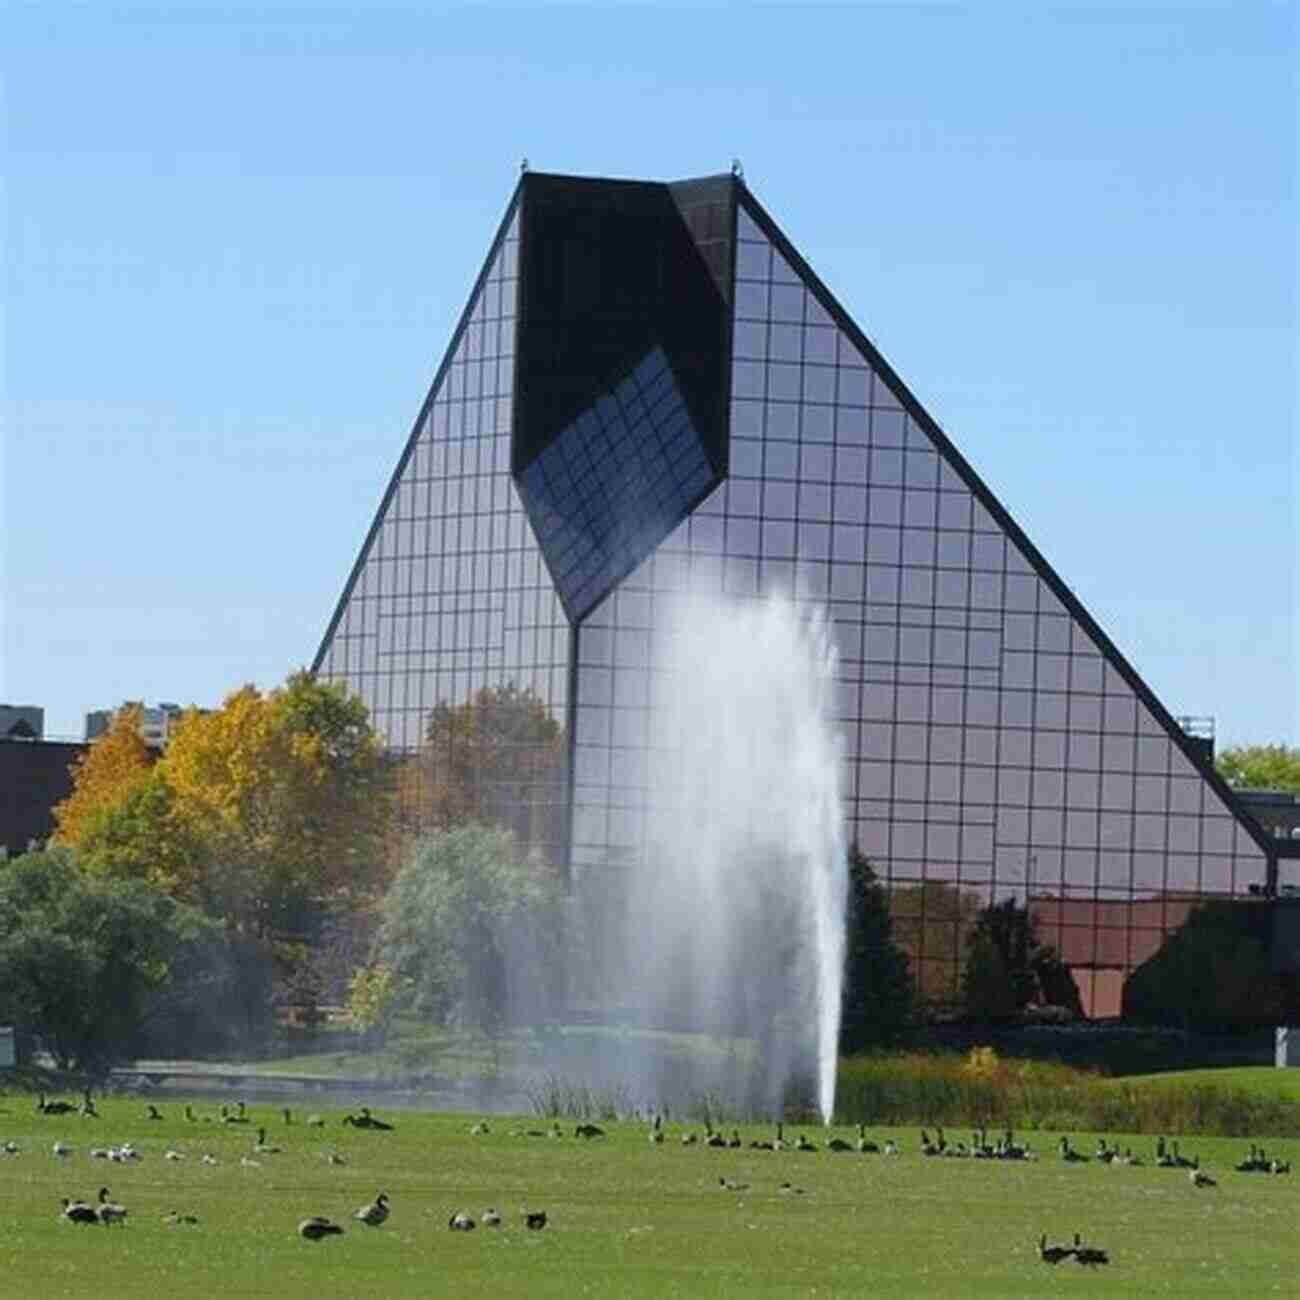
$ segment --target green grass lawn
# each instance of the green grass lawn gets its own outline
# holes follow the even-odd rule
[[[1265,1097],[1277,1097],[1292,1101],[1300,1101],[1300,1069],[1281,1070],[1268,1066],[1207,1068],[1125,1077],[1118,1082],[1143,1086],[1179,1088],[1211,1086],[1225,1090],[1234,1090]]]
[[[26,1096],[0,1096],[0,1141],[15,1140],[23,1151],[0,1159],[0,1295],[26,1298],[219,1296],[366,1300],[371,1297],[804,1296],[1297,1295],[1300,1176],[1238,1175],[1230,1169],[1248,1145],[1237,1139],[1183,1139],[1182,1148],[1219,1176],[1218,1188],[1197,1192],[1180,1171],[1063,1163],[1054,1157],[1055,1133],[1029,1134],[1040,1160],[1022,1163],[922,1158],[915,1128],[893,1131],[904,1147],[901,1156],[716,1150],[681,1145],[676,1124],[661,1147],[650,1146],[643,1124],[608,1124],[606,1139],[513,1137],[512,1130],[549,1127],[547,1122],[493,1118],[488,1136],[470,1136],[472,1117],[391,1112],[392,1133],[355,1132],[329,1111],[325,1129],[284,1124],[277,1106],[252,1105],[249,1126],[183,1122],[179,1103],[161,1102],[163,1122],[145,1121],[143,1101],[110,1099],[97,1121],[35,1115]],[[58,1221],[60,1195],[92,1197],[102,1184],[131,1212],[123,1228],[78,1227]],[[1053,1269],[1036,1258],[1037,1235],[1066,1240],[1076,1231],[1111,1251],[1110,1265],[1091,1273],[1069,1259]],[[447,1219],[457,1209],[478,1215],[491,1205],[507,1217],[503,1231],[448,1232]],[[321,1213],[346,1223],[346,1235],[311,1244],[295,1235],[298,1220]],[[389,1223],[370,1230],[349,1216],[382,1189],[392,1198]],[[136,1165],[91,1160],[88,1149],[130,1140],[144,1155]],[[284,1152],[241,1167],[260,1121]],[[518,1219],[522,1206],[546,1210],[551,1223],[542,1233],[525,1232]],[[198,1214],[197,1227],[168,1228],[160,1217],[171,1209]],[[1271,1155],[1300,1159],[1299,1140],[1268,1142]],[[1097,1134],[1074,1133],[1075,1147],[1090,1153]],[[50,1154],[56,1137],[75,1147],[65,1160]],[[1144,1137],[1126,1140],[1149,1158],[1154,1143]],[[745,1192],[723,1190],[721,1177],[751,1184]],[[171,1144],[189,1155],[183,1162],[162,1158]],[[336,1148],[348,1162],[336,1168],[323,1155]],[[787,1180],[804,1189],[802,1196],[777,1190]],[[204,1150],[219,1157],[215,1168],[199,1163]]]

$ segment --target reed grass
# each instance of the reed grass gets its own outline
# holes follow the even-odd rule
[[[1095,1072],[1057,1064],[998,1057],[992,1048],[976,1048],[966,1055],[910,1053],[853,1057],[839,1062],[836,1117],[839,1123],[979,1125],[1025,1129],[1082,1130],[1234,1136],[1290,1136],[1300,1132],[1300,1102],[1282,1095],[1198,1081],[1187,1084],[1114,1080]]]

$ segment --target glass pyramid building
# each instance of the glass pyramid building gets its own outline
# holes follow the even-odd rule
[[[1238,807],[1197,742],[1182,730],[735,175],[668,184],[523,174],[323,639],[314,670],[360,694],[395,752],[408,756],[414,821],[431,805],[418,794],[464,777],[465,737],[430,720],[504,687],[549,713],[562,740],[519,725],[474,748],[479,777],[539,806],[529,824],[576,879],[636,862],[641,843],[640,755],[647,741],[657,610],[684,578],[741,599],[790,590],[827,610],[839,650],[838,724],[845,741],[844,810],[849,831],[892,894],[897,925],[924,991],[952,990],[969,910],[1010,894],[1033,899],[1042,937],[1066,953],[1089,1011],[1115,1012],[1122,975],[1150,955],[1198,897],[1242,895],[1277,878],[1268,838]],[[507,774],[483,753],[514,746]]]

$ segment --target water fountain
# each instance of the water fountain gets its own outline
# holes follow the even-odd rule
[[[792,1077],[815,1080],[816,1102],[826,1123],[833,1114],[844,944],[846,855],[840,787],[841,755],[830,719],[835,665],[829,630],[823,617],[781,596],[742,603],[690,593],[672,601],[654,650],[651,746],[643,775],[646,793],[644,851],[626,886],[626,985],[614,996],[641,1009],[648,1023],[706,1032],[733,1046],[728,1068],[692,1081],[697,1088],[739,1093],[752,1109],[776,1110]],[[636,1079],[632,1085],[650,1097],[663,1088],[664,1079]],[[735,1055],[734,1043],[750,1044],[748,1058]]]

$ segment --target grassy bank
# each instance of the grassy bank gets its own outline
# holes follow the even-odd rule
[[[1115,1079],[1061,1065],[1001,1058],[989,1049],[977,1049],[965,1055],[903,1054],[850,1058],[840,1063],[837,1094],[837,1118],[846,1123],[912,1123],[1007,1126],[1024,1129],[1082,1129],[1152,1134],[1173,1132],[1225,1136],[1288,1136],[1300,1134],[1300,1080],[1293,1080],[1284,1072],[1261,1070],[1210,1070]]]

